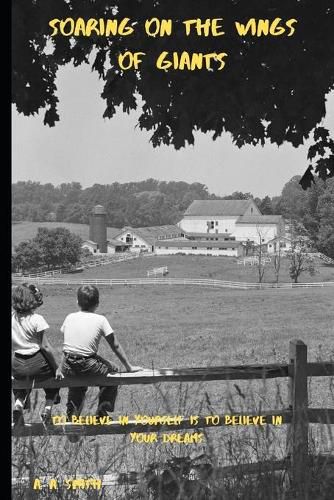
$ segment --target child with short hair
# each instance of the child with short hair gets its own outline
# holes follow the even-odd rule
[[[15,287],[12,296],[12,347],[14,354],[12,365],[13,375],[16,380],[28,379],[42,380],[54,377],[57,369],[57,364],[54,351],[52,347],[49,343],[46,336],[46,331],[49,327],[43,316],[35,313],[35,310],[43,304],[43,296],[40,290],[33,284],[24,283]],[[13,389],[15,400],[13,412],[13,421],[14,425],[24,425],[23,411],[27,404],[31,389]],[[46,398],[44,411],[41,416],[43,421],[48,424],[51,419],[51,415],[52,405],[60,402],[59,389],[50,389],[44,389]]]
[[[61,328],[64,335],[63,354],[60,366],[57,373],[66,375],[100,375],[105,376],[118,371],[117,367],[97,354],[100,340],[104,337],[112,350],[129,372],[140,371],[141,367],[131,365],[127,357],[106,317],[95,312],[99,304],[99,291],[94,285],[82,285],[77,292],[77,301],[80,311],[67,315]],[[113,412],[117,393],[117,386],[101,386],[99,393],[97,416],[107,416],[109,412]],[[87,387],[69,387],[67,406],[67,415],[69,419],[74,415],[79,415],[82,409]]]

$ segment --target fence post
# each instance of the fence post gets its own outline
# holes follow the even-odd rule
[[[308,401],[307,378],[307,346],[302,340],[292,340],[289,344],[289,368],[290,386],[289,388],[290,406],[292,410],[292,419],[288,435],[288,452],[291,458],[291,473],[292,485],[296,493],[297,500],[307,500],[308,496],[308,490],[307,486],[308,478]]]

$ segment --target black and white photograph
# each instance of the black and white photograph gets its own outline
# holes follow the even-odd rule
[[[331,500],[334,489],[334,6],[330,0],[199,0],[12,0],[12,208],[11,313],[12,331],[11,376],[12,499],[168,500]]]

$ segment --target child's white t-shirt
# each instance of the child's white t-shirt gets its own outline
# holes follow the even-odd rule
[[[61,325],[61,330],[64,335],[63,351],[68,353],[77,355],[88,356],[97,353],[98,348],[101,337],[105,337],[113,333],[113,331],[107,319],[102,315],[86,311],[80,311],[70,314],[66,317],[62,326]]]
[[[49,326],[45,320],[41,315],[35,313],[29,314],[19,314],[14,311],[12,314],[12,347],[15,352],[19,354],[28,355],[34,354],[40,350],[42,342],[42,337],[41,332],[49,328]]]

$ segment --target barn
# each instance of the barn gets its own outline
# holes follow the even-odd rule
[[[188,208],[178,226],[189,235],[193,234],[197,235],[196,239],[201,239],[209,237],[216,237],[221,238],[223,234],[227,238],[239,241],[249,241],[265,243],[279,235],[284,235],[284,221],[281,215],[262,215],[252,198],[247,200],[194,200]]]
[[[158,255],[173,255],[177,254],[194,255],[219,256],[226,256],[237,257],[242,256],[244,252],[244,248],[241,242],[233,240],[224,241],[224,240],[213,241],[197,240],[182,239],[178,240],[159,240],[155,242],[155,253]]]

